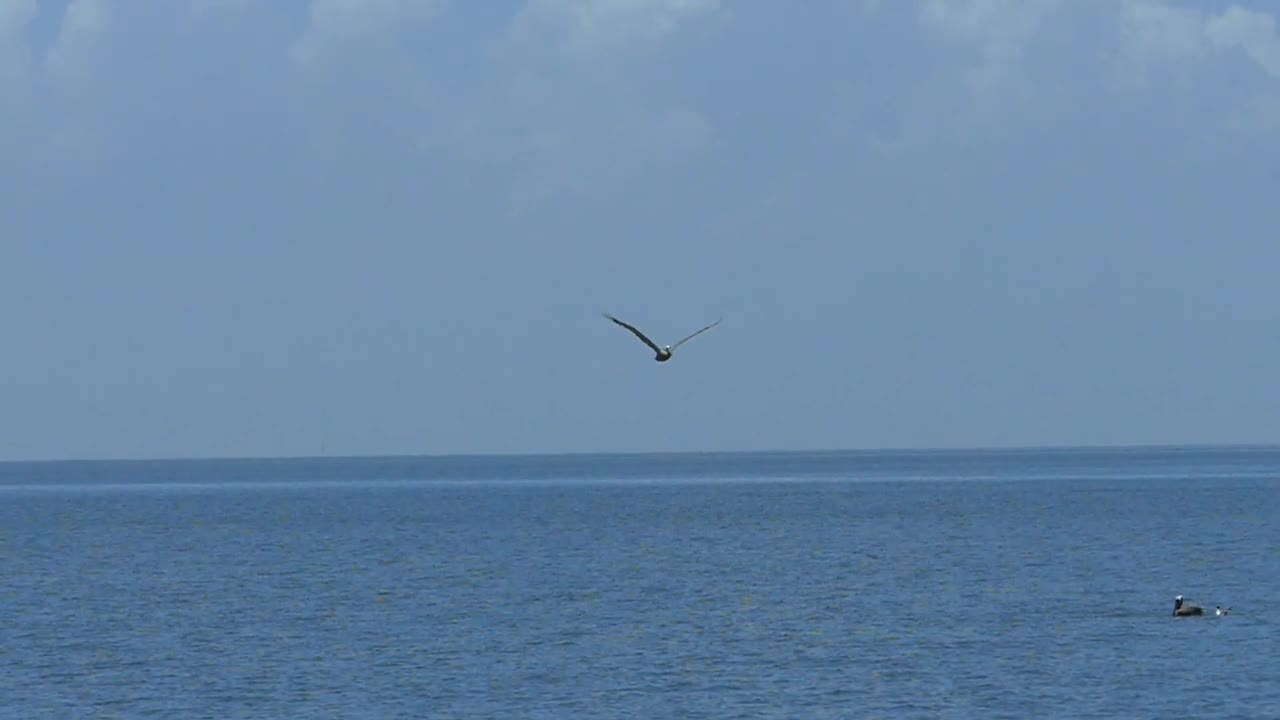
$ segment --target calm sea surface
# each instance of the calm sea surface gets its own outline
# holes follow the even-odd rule
[[[1276,448],[1167,449],[677,455],[0,464],[0,718],[549,718],[1280,718],[1280,626],[1273,609],[1280,594],[1280,449]],[[1207,608],[1207,618],[1171,618],[1175,593]],[[1213,617],[1217,604],[1234,608],[1230,617]]]

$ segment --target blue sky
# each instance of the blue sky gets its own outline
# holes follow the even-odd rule
[[[1277,441],[1280,424],[1280,35],[1271,3],[1044,0],[733,2],[726,0],[277,0],[0,0],[0,399],[0,459],[350,454],[926,447]],[[669,342],[723,315],[725,321],[663,363],[599,314],[608,311]]]

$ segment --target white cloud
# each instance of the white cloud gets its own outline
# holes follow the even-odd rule
[[[637,39],[648,40],[659,39],[671,33],[681,24],[697,16],[723,12],[720,0],[531,0],[527,12],[531,17],[550,21],[565,28],[568,33],[568,42],[571,49],[589,53],[615,48]]]
[[[926,0],[920,7],[919,15],[922,22],[975,45],[981,53],[983,61],[970,75],[971,81],[980,88],[994,85],[1011,74],[1039,30],[1044,18],[1057,7],[1058,0]]]
[[[1213,45],[1220,48],[1238,48],[1271,75],[1280,78],[1280,39],[1276,35],[1275,19],[1269,14],[1246,9],[1233,5],[1222,14],[1208,20],[1205,26],[1206,35]]]
[[[1148,0],[1131,0],[1125,6],[1125,21],[1134,49],[1144,57],[1151,56],[1163,58],[1181,57],[1199,53],[1205,46],[1204,19],[1198,11]]]
[[[37,157],[36,172],[51,177],[71,177],[94,172],[102,167],[119,148],[117,132],[119,117],[112,108],[112,100],[122,82],[102,78],[103,67],[111,58],[102,52],[104,44],[113,40],[108,34],[129,28],[127,23],[120,22],[113,12],[121,9],[117,3],[106,0],[71,0],[62,13],[56,36],[44,52],[44,74],[37,81],[31,99],[33,117],[40,117],[39,130],[31,140],[32,154]]]
[[[108,22],[108,13],[105,0],[73,0],[64,11],[57,40],[47,51],[46,62],[54,72],[75,72],[76,56],[85,52],[103,30]]]
[[[26,26],[34,15],[36,8],[36,0],[0,0],[0,92],[23,75],[28,61],[26,45],[22,42],[22,34]]]
[[[1141,78],[1145,70],[1153,64],[1205,59],[1207,50],[1231,51],[1239,50],[1270,75],[1280,78],[1280,39],[1277,35],[1275,19],[1272,15],[1232,5],[1218,15],[1207,15],[1197,10],[1162,0],[1130,0],[1126,3],[1124,18],[1128,44],[1119,51],[1126,62],[1120,69],[1121,77],[1129,79]],[[1245,115],[1254,116],[1258,112],[1249,109]]]
[[[1152,70],[1171,63],[1188,62],[1202,59],[1208,47],[1204,31],[1204,15],[1196,10],[1169,4],[1161,0],[1127,0],[1121,8],[1119,45],[1108,50],[1111,61],[1107,66],[1109,71],[1102,80],[1105,85],[1113,85],[1120,89],[1147,88],[1152,80]],[[1162,75],[1163,79],[1179,78],[1180,82],[1195,76],[1185,73],[1175,75]]]
[[[305,64],[317,60],[328,47],[359,37],[385,33],[404,23],[420,22],[435,17],[445,5],[445,0],[311,0],[307,28],[291,50],[294,60]]]
[[[36,0],[0,0],[0,42],[4,42],[6,37],[18,35],[34,15],[36,8]]]

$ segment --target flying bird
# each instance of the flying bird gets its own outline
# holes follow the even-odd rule
[[[683,343],[720,323],[722,318],[704,327],[680,340],[672,345],[659,346],[651,340],[635,327],[605,312],[604,316],[613,322],[627,329],[655,352],[655,362],[665,362],[671,358],[674,350]]]

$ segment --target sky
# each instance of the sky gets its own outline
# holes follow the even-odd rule
[[[0,460],[254,456],[979,447],[1280,442],[1280,13],[1272,3],[1133,0],[813,0],[806,3],[699,0],[0,0]],[[600,313],[615,313],[666,344],[722,316],[725,320],[663,362]]]

